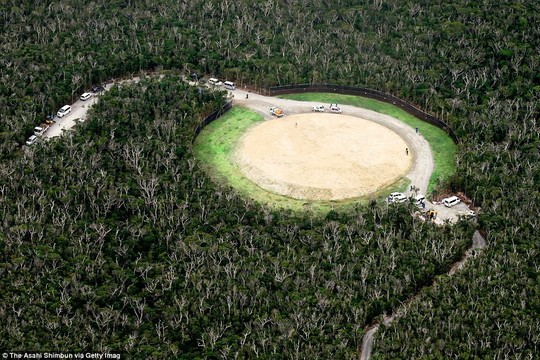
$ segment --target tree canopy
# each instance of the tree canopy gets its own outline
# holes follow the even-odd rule
[[[407,314],[377,334],[373,358],[536,357],[539,344],[538,211],[540,180],[539,73],[539,2],[481,1],[312,1],[308,7],[301,1],[111,1],[63,0],[7,2],[0,4],[0,105],[2,109],[0,124],[0,349],[51,350],[120,349],[140,358],[354,358],[366,326],[418,292]],[[460,139],[456,175],[444,186],[465,192],[481,210],[478,225],[487,235],[488,248],[468,263],[466,269],[447,279],[443,275],[469,244],[475,226],[467,222],[439,229],[415,220],[406,206],[390,207],[374,204],[347,214],[332,211],[324,218],[284,211],[271,211],[213,183],[199,167],[190,149],[193,131],[203,117],[224,103],[223,93],[202,93],[186,84],[179,75],[194,72],[222,77],[256,88],[289,83],[324,82],[372,87],[401,97],[450,122]],[[146,77],[138,84],[121,85],[102,95],[88,120],[66,136],[29,148],[20,148],[34,126],[95,83],[156,70],[169,70],[164,77]],[[419,291],[440,275],[436,286]]]

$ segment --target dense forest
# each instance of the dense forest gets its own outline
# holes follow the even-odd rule
[[[7,1],[0,4],[0,109],[0,350],[121,350],[137,358],[355,358],[365,327],[417,293],[405,316],[378,331],[372,358],[537,358],[540,353],[540,278],[539,274],[540,132],[538,120],[540,89],[540,3],[520,1],[313,1],[309,7],[297,0],[242,1]],[[469,245],[475,225],[465,221],[439,229],[414,219],[408,206],[389,207],[374,203],[347,213],[330,212],[324,216],[267,209],[211,181],[192,155],[191,138],[202,117],[223,104],[223,93],[199,91],[183,82],[181,75],[194,73],[218,76],[257,88],[288,83],[329,82],[370,87],[398,95],[451,123],[460,140],[456,174],[444,187],[465,192],[481,210],[477,226],[486,234],[488,247],[451,278],[444,275]],[[67,135],[32,147],[21,147],[35,125],[93,84],[150,71],[169,70],[163,78],[145,76],[140,83],[118,86],[101,96],[89,119]]]

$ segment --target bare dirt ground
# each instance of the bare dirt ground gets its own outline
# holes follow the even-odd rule
[[[262,188],[279,194],[299,199],[314,200],[338,200],[366,195],[388,186],[405,175],[412,164],[412,156],[405,151],[409,146],[399,135],[386,127],[371,121],[351,116],[326,113],[310,113],[294,115],[261,123],[253,128],[244,135],[237,148],[236,155],[237,162],[244,175]]]
[[[373,111],[352,106],[338,104],[342,110],[342,114],[331,114],[337,117],[346,115],[353,116],[380,124],[391,130],[399,136],[408,145],[409,153],[412,158],[412,162],[408,172],[405,176],[418,190],[421,194],[426,194],[428,188],[429,180],[434,168],[433,156],[429,144],[421,134],[416,133],[415,129],[390,116],[379,113]],[[249,92],[241,89],[238,89],[230,92],[234,95],[234,100],[235,104],[244,106],[262,114],[265,118],[270,119],[274,118],[269,113],[270,106],[278,106],[285,110],[285,116],[283,119],[295,114],[310,113],[313,106],[318,104],[312,102],[275,98]],[[415,195],[412,191],[405,195]],[[329,104],[321,104],[327,107]]]

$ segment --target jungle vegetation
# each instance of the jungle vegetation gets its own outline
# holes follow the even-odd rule
[[[536,358],[540,352],[539,251],[540,128],[538,122],[540,87],[540,3],[521,1],[314,0],[309,7],[299,0],[184,1],[10,0],[0,3],[0,290],[0,350],[122,350],[137,358],[355,358],[365,327],[417,293],[406,315],[376,334],[373,358]],[[459,138],[455,176],[441,186],[466,193],[481,210],[477,225],[464,221],[439,229],[413,218],[409,207],[358,206],[354,213],[327,212],[326,216],[271,210],[213,182],[193,157],[191,138],[200,120],[223,103],[223,93],[201,92],[181,79],[193,72],[221,77],[257,88],[288,83],[323,82],[364,86],[386,91],[414,103],[451,124]],[[138,84],[121,85],[103,95],[88,120],[67,135],[29,148],[21,146],[44,116],[71,102],[93,84],[155,70],[170,70],[164,78],[146,77]],[[486,234],[488,248],[452,277],[444,277],[450,265],[462,256],[476,226]]]

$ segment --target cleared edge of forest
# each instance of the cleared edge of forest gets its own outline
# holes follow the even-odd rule
[[[346,95],[331,93],[307,93],[280,95],[279,98],[304,101],[320,102],[324,104],[331,103],[335,103],[353,106],[363,108],[387,115],[391,116],[409,125],[414,128],[418,128],[420,133],[429,143],[432,150],[435,166],[429,182],[428,193],[434,191],[439,183],[448,179],[456,172],[455,159],[457,147],[445,131],[435,126],[421,120],[401,109],[395,106],[376,100],[353,95]]]
[[[261,188],[246,178],[234,161],[235,148],[240,138],[248,129],[264,120],[260,114],[239,106],[234,106],[230,111],[223,115],[220,119],[209,124],[203,129],[195,141],[193,151],[200,164],[207,172],[213,180],[224,186],[230,186],[242,195],[253,199],[258,202],[277,209],[289,209],[295,211],[312,211],[316,213],[325,213],[331,210],[338,210],[345,211],[353,209],[356,204],[366,204],[370,201],[394,191],[401,190],[408,186],[408,182],[405,178],[378,192],[373,193],[366,197],[335,201],[310,201],[294,199],[269,192]]]

